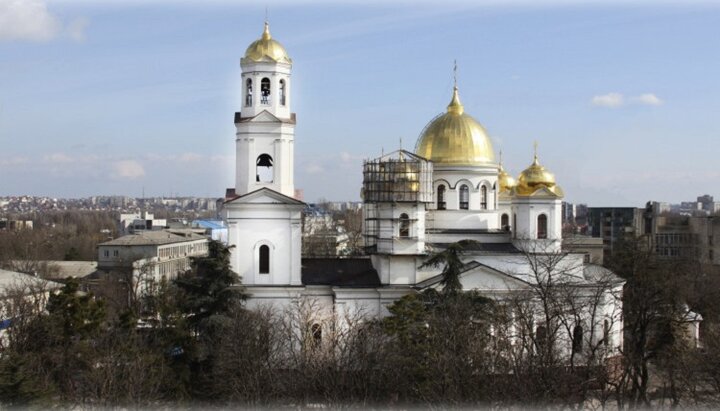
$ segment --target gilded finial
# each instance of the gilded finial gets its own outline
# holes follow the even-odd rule
[[[502,168],[502,150],[499,150],[499,163],[498,163],[500,168]]]
[[[262,39],[265,40],[270,40],[271,38],[271,36],[269,28],[269,24],[267,20],[266,20],[264,24],[264,31],[262,35]]]
[[[458,89],[457,84],[457,63],[455,59],[454,64],[453,72],[454,80],[454,85],[453,96],[451,101],[447,108],[448,113],[456,114],[458,115],[462,115],[464,111],[464,108],[460,101]]]
[[[534,150],[534,158],[533,163],[534,165],[538,165],[539,164],[538,157],[538,144],[537,140],[533,142]]]
[[[457,89],[457,61],[455,58],[454,63],[453,73],[454,81],[454,88]]]

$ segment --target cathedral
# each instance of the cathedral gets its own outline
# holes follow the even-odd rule
[[[463,290],[475,290],[491,298],[501,299],[515,291],[531,288],[549,274],[539,270],[536,258],[560,256],[552,269],[580,289],[590,289],[602,275],[612,275],[606,269],[586,262],[583,254],[564,253],[562,249],[561,202],[564,195],[553,174],[541,164],[536,147],[532,161],[516,179],[508,174],[496,157],[488,134],[482,125],[465,112],[456,83],[446,111],[431,120],[420,134],[413,152],[400,150],[364,162],[362,191],[365,244],[368,256],[352,258],[301,258],[301,214],[306,205],[294,197],[293,165],[296,116],[292,111],[292,60],[282,45],[271,36],[266,22],[261,37],[250,44],[240,62],[242,81],[242,109],[235,114],[236,138],[236,185],[227,192],[222,213],[228,225],[232,267],[240,275],[249,295],[248,306],[285,305],[300,298],[314,298],[323,310],[334,313],[361,310],[369,316],[380,317],[388,314],[387,307],[402,296],[440,286],[442,267],[423,267],[429,255],[462,240],[470,240],[462,255],[463,269],[460,278]],[[601,308],[601,316],[616,315],[620,302],[608,297]],[[620,325],[615,324],[611,333],[614,347],[621,345]],[[614,291],[622,289],[622,281],[616,281]]]

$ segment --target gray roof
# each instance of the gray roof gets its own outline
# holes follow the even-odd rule
[[[165,230],[159,231],[146,231],[123,236],[113,240],[99,244],[99,246],[131,246],[154,245],[161,245],[206,239],[208,239],[204,236],[188,232],[183,235],[179,235]]]
[[[0,299],[7,289],[20,288],[27,292],[56,289],[61,287],[61,284],[52,281],[48,281],[31,275],[17,272],[0,269]]]

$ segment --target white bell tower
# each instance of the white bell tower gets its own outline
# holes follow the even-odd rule
[[[282,45],[271,37],[267,21],[262,36],[251,44],[240,62],[242,73],[242,96],[241,111],[235,114],[236,138],[236,177],[235,192],[227,196],[222,209],[229,228],[228,240],[231,247],[231,268],[240,275],[244,284],[250,286],[301,286],[301,214],[306,204],[295,199],[293,173],[295,116],[290,109],[290,83],[292,62]]]
[[[271,37],[267,21],[262,36],[250,45],[240,63],[242,71],[242,109],[235,115],[236,135],[236,195],[243,195],[261,188],[268,188],[290,197],[294,196],[293,166],[294,146],[295,114],[291,112],[291,72],[292,62],[282,45]]]

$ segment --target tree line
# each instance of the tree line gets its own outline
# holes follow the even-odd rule
[[[162,281],[143,288],[146,292],[121,307],[110,307],[111,302],[80,291],[78,283],[71,280],[55,294],[16,289],[3,297],[4,311],[11,314],[12,326],[6,330],[0,355],[0,402],[6,406],[123,406],[160,407],[204,404],[218,406],[477,406],[501,408],[520,406],[571,408],[628,408],[690,406],[714,407],[720,402],[720,337],[708,326],[699,348],[688,335],[688,312],[701,309],[706,322],[715,323],[710,294],[708,279],[684,266],[674,266],[630,245],[609,263],[627,281],[621,296],[614,292],[616,278],[598,279],[596,288],[580,290],[567,280],[562,254],[527,254],[535,286],[495,299],[472,292],[460,292],[458,277],[465,243],[459,243],[431,257],[427,263],[442,268],[442,287],[404,296],[389,307],[390,315],[379,320],[362,309],[327,312],[314,298],[299,298],[285,306],[245,307],[246,294],[229,265],[229,249],[212,241],[209,256],[193,259],[193,269],[172,281]],[[623,298],[623,311],[608,316],[598,312],[608,298]],[[622,343],[614,346],[606,332],[615,325],[623,324]],[[578,333],[578,318],[586,319]]]

